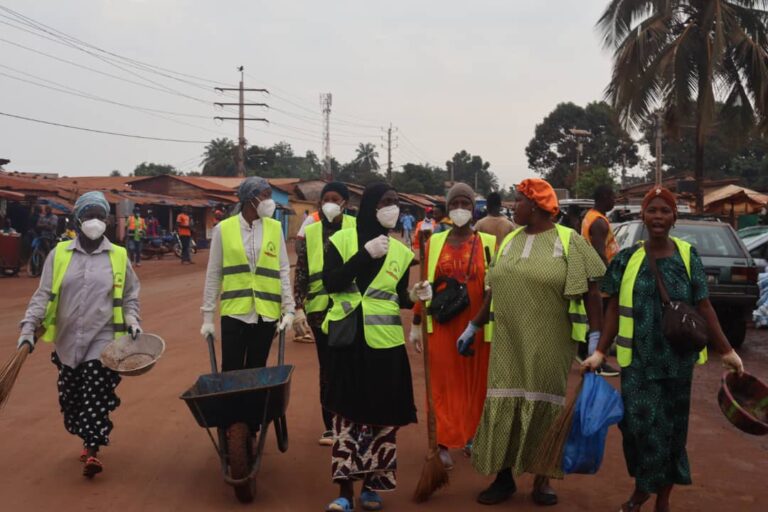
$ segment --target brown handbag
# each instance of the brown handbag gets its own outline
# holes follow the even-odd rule
[[[696,309],[683,301],[671,301],[667,290],[656,264],[656,259],[649,254],[646,249],[646,255],[649,267],[654,275],[662,302],[662,333],[676,352],[682,355],[693,353],[697,353],[706,348],[709,337],[706,321]]]

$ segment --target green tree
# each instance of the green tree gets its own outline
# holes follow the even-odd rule
[[[445,191],[446,172],[442,169],[426,164],[418,164],[408,163],[403,166],[402,172],[393,172],[392,177],[392,186],[399,191],[413,193],[425,193],[435,195],[443,195]]]
[[[371,143],[359,143],[356,152],[356,156],[354,162],[358,167],[358,171],[364,173],[378,170],[380,166],[376,160],[379,156],[375,145]]]
[[[121,172],[118,170],[112,170],[109,176],[112,177],[118,177],[122,176]]]
[[[201,164],[203,165],[202,174],[206,176],[237,176],[237,169],[235,157],[237,150],[237,146],[231,139],[225,138],[214,139],[205,147],[204,158]]]
[[[596,187],[600,185],[609,185],[614,189],[618,186],[610,170],[604,167],[594,167],[581,174],[574,186],[574,192],[577,198],[591,198]]]
[[[166,164],[160,164],[145,162],[143,162],[134,168],[133,175],[136,176],[147,176],[170,175],[178,175],[179,173],[174,166]]]
[[[472,155],[466,151],[462,150],[454,155],[452,159],[446,163],[449,180],[452,172],[454,181],[463,182],[475,188],[477,193],[485,195],[498,188],[498,178],[489,170],[490,162],[485,161],[478,155]]]
[[[679,134],[684,122],[693,114],[695,121],[694,175],[700,185],[704,176],[704,149],[708,135],[717,122],[716,91],[721,97],[727,117],[748,127],[758,121],[761,129],[768,127],[768,96],[765,92],[768,81],[768,59],[765,48],[768,41],[767,11],[763,0],[611,0],[598,22],[606,47],[614,50],[613,74],[606,95],[625,122],[635,127],[653,115],[660,105],[667,130],[674,135]],[[700,212],[704,203],[700,186],[697,195],[697,207]]]
[[[561,103],[536,126],[534,135],[525,150],[530,168],[547,180],[555,187],[567,188],[573,185],[579,143],[583,144],[580,160],[580,169],[587,169],[598,166],[616,170],[623,166],[632,167],[638,163],[638,148],[629,135],[622,127],[617,116],[611,107],[603,102],[591,102],[585,108],[571,103]],[[569,132],[574,128],[587,131],[592,135],[577,138]]]

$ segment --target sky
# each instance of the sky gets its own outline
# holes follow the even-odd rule
[[[239,65],[245,66],[245,87],[269,89],[270,94],[247,93],[247,101],[268,103],[271,108],[247,107],[246,115],[267,118],[271,123],[249,122],[245,133],[249,143],[263,146],[286,140],[297,154],[323,151],[320,94],[331,92],[331,154],[343,163],[350,160],[359,141],[379,144],[380,163],[385,163],[384,128],[393,125],[393,163],[421,162],[442,165],[461,149],[484,157],[503,184],[510,185],[534,174],[528,167],[524,150],[536,126],[558,103],[570,101],[580,105],[601,99],[610,75],[610,53],[603,49],[594,26],[608,0],[539,0],[532,2],[501,0],[390,0],[386,2],[323,0],[243,1],[173,0],[0,0],[0,112],[91,129],[192,142],[149,141],[66,129],[0,115],[0,158],[10,159],[9,170],[57,173],[68,176],[105,175],[116,168],[126,175],[143,161],[173,165],[183,171],[198,170],[206,140],[219,137],[237,138],[237,122],[215,122],[212,117],[237,115],[216,110],[212,103],[237,101],[214,91],[214,86],[237,86]],[[59,37],[23,26],[5,7],[92,46],[86,53]],[[105,52],[156,67],[157,73],[136,67]],[[130,107],[93,100],[93,96]],[[62,93],[61,88],[89,98]]]

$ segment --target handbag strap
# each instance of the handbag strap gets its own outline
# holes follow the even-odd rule
[[[471,271],[472,260],[473,258],[476,245],[476,242],[479,237],[479,236],[476,232],[474,233],[473,234],[473,240],[470,253],[470,257],[468,263],[467,270],[465,274],[465,280],[469,280],[469,278]]]
[[[650,252],[646,249],[646,256],[648,263],[650,269],[654,275],[661,298],[663,304],[668,305],[671,301],[670,297],[667,290],[657,266],[655,256],[652,256]]]

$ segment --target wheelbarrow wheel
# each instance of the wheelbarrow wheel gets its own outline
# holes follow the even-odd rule
[[[228,428],[227,435],[227,448],[230,473],[230,477],[235,480],[246,478],[250,474],[251,470],[252,437],[248,425],[244,423],[235,423]],[[238,500],[243,503],[249,503],[253,501],[255,493],[255,480],[252,478],[241,484],[234,486],[234,491]]]
[[[281,452],[285,453],[288,448],[288,433],[287,428],[286,419],[285,415],[279,417],[274,420],[274,424],[276,435],[278,448]]]

